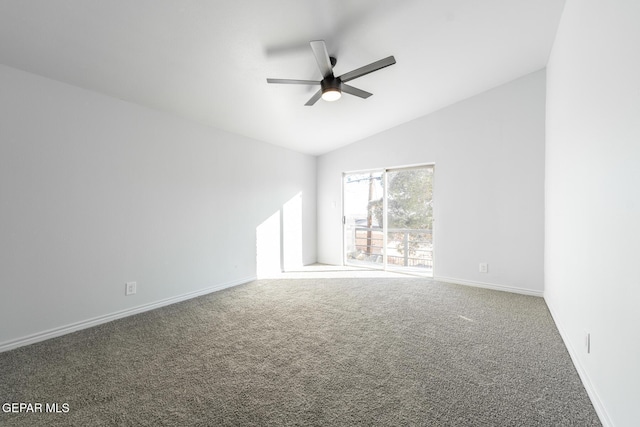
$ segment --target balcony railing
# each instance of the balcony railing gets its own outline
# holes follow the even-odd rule
[[[387,264],[391,266],[398,266],[429,269],[433,268],[432,230],[422,229],[399,229],[388,229],[387,240]],[[347,259],[383,264],[383,247],[384,241],[382,228],[376,227],[368,228],[367,227],[358,226],[350,228],[352,234],[351,243],[347,248]]]

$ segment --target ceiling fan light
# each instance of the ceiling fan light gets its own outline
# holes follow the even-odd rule
[[[341,96],[341,92],[339,89],[333,88],[329,88],[322,93],[322,99],[326,101],[332,102],[338,100]]]

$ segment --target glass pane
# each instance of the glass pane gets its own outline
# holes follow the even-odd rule
[[[387,222],[388,227],[387,242],[387,260],[388,268],[396,268],[427,273],[432,273],[433,267],[433,240],[432,236],[433,214],[432,198],[433,176],[433,167],[418,168],[401,170],[394,170],[387,172],[388,191]]]
[[[344,204],[345,226],[345,263],[353,265],[371,266],[383,267],[383,233],[382,229],[383,223],[382,211],[383,207],[383,192],[382,181],[383,171],[368,173],[350,174],[344,175]]]

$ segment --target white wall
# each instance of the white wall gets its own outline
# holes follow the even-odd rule
[[[200,125],[165,114],[0,65],[0,287],[0,350],[10,347],[48,336],[46,331],[68,331],[67,326],[195,292],[241,283],[256,277],[256,228],[273,215],[282,215],[282,209],[292,198],[301,197],[302,220],[294,225],[301,234],[302,256],[297,259],[305,263],[315,262],[316,157],[304,155]],[[124,297],[125,281],[138,281],[137,295]]]
[[[539,71],[439,111],[322,156],[318,160],[318,261],[330,264],[342,264],[341,191],[341,174],[345,171],[426,163],[435,163],[435,224],[434,228],[435,252],[434,274],[438,278],[463,283],[508,289],[541,295],[543,290],[544,184],[545,71]],[[489,274],[478,273],[479,262],[489,263]]]
[[[545,298],[605,425],[636,426],[640,423],[640,282],[638,271],[640,256],[640,54],[640,2],[633,0],[621,1],[567,0],[548,67],[546,157],[546,191]],[[587,354],[583,341],[586,332],[590,332],[592,341],[591,354]]]

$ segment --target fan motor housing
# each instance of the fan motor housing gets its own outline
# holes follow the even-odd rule
[[[320,82],[322,91],[323,93],[327,91],[332,90],[342,92],[342,83],[340,79],[338,78],[327,77]]]

